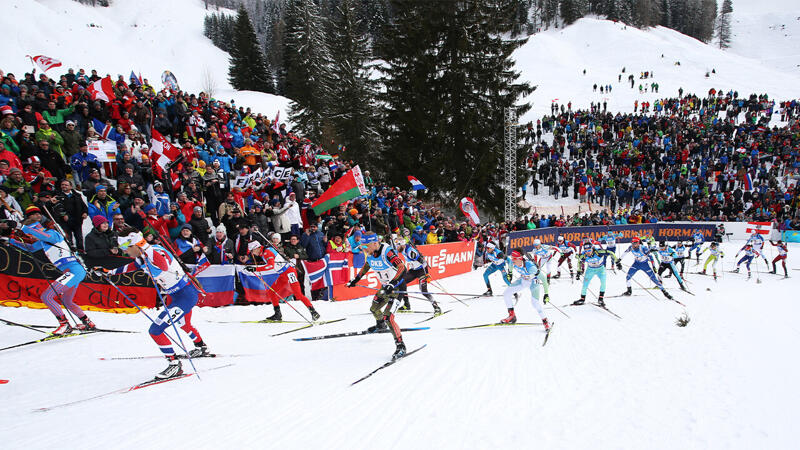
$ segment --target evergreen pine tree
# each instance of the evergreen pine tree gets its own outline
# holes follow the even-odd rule
[[[730,15],[733,11],[731,0],[724,0],[722,4],[717,26],[717,35],[719,47],[724,49],[730,47],[731,37],[731,30]]]
[[[328,113],[338,141],[345,145],[347,149],[346,157],[367,164],[372,161],[380,142],[377,127],[377,111],[375,106],[376,92],[375,82],[369,76],[373,68],[370,62],[372,58],[369,49],[369,35],[364,19],[359,17],[356,0],[343,0],[334,11],[329,29],[331,53],[333,63],[332,72],[335,76],[329,100]]]
[[[263,92],[274,93],[274,88],[267,66],[265,58],[258,43],[252,23],[246,10],[240,5],[237,15],[233,41],[230,52],[229,82],[236,90],[251,90]]]
[[[301,133],[315,141],[320,142],[325,131],[331,126],[327,119],[330,94],[332,85],[331,66],[332,62],[324,30],[324,25],[318,5],[312,0],[292,0],[286,12],[287,25],[284,48],[285,95],[293,100],[288,111],[290,119]]]
[[[396,11],[395,24],[388,30],[385,50],[386,66],[381,69],[384,74],[385,93],[383,100],[385,105],[383,163],[392,170],[387,174],[393,183],[405,183],[406,175],[413,174],[449,204],[454,205],[460,195],[470,194],[489,215],[499,213],[503,205],[495,200],[503,197],[503,154],[504,108],[517,107],[521,115],[530,108],[529,104],[517,105],[518,100],[533,91],[527,83],[518,83],[519,74],[510,55],[526,41],[509,38],[516,0],[464,0],[444,2],[418,2],[411,0],[395,0],[392,5]]]

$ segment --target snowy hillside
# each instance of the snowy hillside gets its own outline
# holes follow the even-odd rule
[[[797,322],[800,306],[791,293],[800,287],[797,280],[764,273],[763,262],[749,281],[744,274],[721,273],[721,280],[689,274],[689,286],[697,296],[679,292],[674,278],[665,279],[666,285],[686,307],[664,300],[659,292],[635,288],[633,297],[608,299],[609,308],[623,317],[621,321],[592,305],[564,308],[570,319],[548,306],[545,311],[556,324],[547,346],[542,347],[542,326],[459,330],[446,328],[499,321],[507,313],[501,297],[472,299],[467,307],[446,297],[438,298],[453,312],[425,323],[431,330],[404,333],[408,348],[427,347],[355,386],[349,384],[385,362],[394,348],[389,334],[296,343],[292,338],[363,329],[375,322],[367,314],[369,299],[333,304],[317,302],[324,319],[347,317],[343,322],[277,337],[269,336],[298,325],[219,323],[213,321],[262,319],[269,307],[236,307],[195,310],[194,322],[213,352],[248,355],[194,361],[200,370],[234,364],[190,378],[42,412],[32,410],[87,398],[141,382],[165,366],[162,358],[106,361],[97,358],[158,354],[145,331],[149,323],[140,315],[90,314],[98,326],[135,331],[139,334],[95,334],[0,352],[1,399],[0,440],[6,448],[53,448],[68,439],[84,448],[325,448],[591,448],[672,449],[676,448],[785,449],[796,447],[795,418],[800,414],[799,363],[792,357],[800,332]],[[52,315],[46,310],[2,308],[4,319],[35,324],[53,323]],[[581,285],[566,278],[552,282],[551,299],[558,306],[577,299]],[[454,292],[481,292],[485,289],[479,271],[443,281]],[[22,328],[0,325],[2,347],[38,338],[41,334]],[[525,292],[516,311],[522,322],[539,322]],[[609,297],[625,289],[624,275],[609,273]],[[724,269],[730,270],[740,243],[725,244]],[[412,326],[427,315],[408,313],[397,318],[401,326]],[[691,319],[688,327],[678,328],[674,322],[685,310]],[[793,244],[789,251],[791,263],[800,246]],[[412,300],[415,309],[426,310],[425,302]],[[640,274],[635,279],[647,287],[651,284]],[[291,309],[283,308],[288,319],[297,319]],[[495,292],[503,290],[496,273]],[[687,272],[699,270],[690,261]],[[596,279],[589,291],[599,291]]]
[[[800,73],[791,74],[765,65],[756,60],[736,55],[663,27],[642,30],[605,20],[585,18],[564,29],[553,29],[531,36],[528,42],[514,54],[523,79],[539,87],[527,100],[533,103],[533,108],[520,121],[535,121],[550,110],[551,102],[557,98],[560,105],[572,101],[573,108],[588,108],[590,102],[607,102],[609,111],[633,111],[635,101],[653,101],[659,98],[676,97],[681,86],[685,93],[706,94],[710,88],[726,90],[735,89],[741,94],[764,93],[779,99],[796,98],[800,96]],[[648,85],[653,82],[660,84],[659,93],[639,93],[638,84]],[[770,36],[752,37],[753,46],[770,46]],[[592,91],[594,84],[612,86],[611,94]],[[640,81],[639,74],[645,71],[653,72],[656,77]],[[626,79],[632,73],[635,77],[635,88],[631,89]],[[708,79],[704,74],[716,70]],[[800,44],[795,44],[793,52],[797,52]],[[623,67],[622,81],[617,81]]]
[[[206,14],[202,0],[116,0],[107,8],[85,6],[71,0],[5,0],[0,18],[0,27],[4,32],[4,49],[0,67],[19,76],[33,69],[27,55],[45,55],[62,61],[64,66],[49,70],[48,75],[56,77],[70,67],[90,69],[96,68],[101,77],[109,73],[114,81],[121,74],[127,80],[132,70],[148,79],[155,88],[162,88],[160,77],[163,70],[170,70],[175,74],[182,89],[195,93],[204,91],[209,84],[204,78],[209,77],[215,90],[214,96],[225,101],[235,99],[239,106],[250,106],[256,111],[272,116],[280,108],[282,117],[286,117],[287,98],[254,92],[235,92],[227,81],[228,54],[217,48],[202,33],[204,18]]]
[[[766,0],[762,1],[746,0],[733,0],[732,27],[732,42],[729,52],[749,57],[757,60],[766,67],[775,68],[796,74],[800,74],[800,2],[793,0]]]

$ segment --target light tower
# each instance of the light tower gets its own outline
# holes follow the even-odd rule
[[[516,220],[517,207],[516,200],[517,148],[518,144],[516,131],[517,121],[517,113],[514,107],[505,108],[504,152],[505,188],[505,197],[504,220],[507,222],[512,222]]]

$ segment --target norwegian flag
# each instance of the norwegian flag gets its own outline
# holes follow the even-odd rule
[[[92,119],[92,126],[95,130],[100,136],[104,140],[111,140],[115,141],[119,143],[124,143],[125,139],[125,136],[118,133],[116,131],[112,126],[108,126],[102,122],[97,119]]]
[[[327,261],[327,269],[330,274],[330,278],[333,285],[346,284],[349,280],[349,270],[347,258],[347,254],[342,252],[332,252],[327,254],[325,258]]]
[[[47,72],[50,68],[58,67],[62,65],[61,61],[42,55],[32,56],[26,55],[32,62],[40,68],[43,72]]]
[[[103,100],[108,102],[115,98],[113,87],[113,83],[110,76],[106,76],[106,77],[96,81],[88,86],[87,90],[91,93],[93,100]]]
[[[323,259],[312,262],[305,260],[301,261],[308,278],[312,291],[322,289],[327,287],[328,294],[328,298],[332,298],[333,294],[333,282],[331,278],[331,274],[328,268],[328,258],[327,256]]]
[[[163,137],[156,129],[152,129],[152,144],[150,151],[151,160],[155,163],[159,165],[162,169],[166,169],[167,164],[171,161],[177,159],[181,153],[180,148],[174,146]]]

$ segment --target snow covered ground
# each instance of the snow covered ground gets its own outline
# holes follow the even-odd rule
[[[800,47],[797,42],[800,37],[800,4],[795,0],[734,0],[732,18],[732,40],[729,52],[758,60],[761,65],[800,75]]]
[[[273,116],[280,109],[282,120],[287,117],[288,98],[249,91],[234,92],[228,82],[229,55],[213,45],[203,34],[203,19],[208,12],[204,9],[202,0],[116,0],[107,8],[86,6],[70,0],[5,0],[0,18],[0,28],[4,30],[4,50],[0,68],[21,78],[24,73],[33,70],[27,55],[45,55],[62,61],[63,65],[47,72],[49,76],[56,77],[66,72],[67,68],[97,69],[100,76],[109,74],[115,82],[119,74],[127,81],[132,70],[146,78],[158,89],[162,89],[161,74],[165,69],[174,73],[182,89],[192,93],[206,92],[213,86],[214,96],[227,102],[234,98],[238,106],[251,106],[254,111]]]
[[[604,20],[584,18],[563,29],[553,29],[531,36],[528,42],[514,53],[521,79],[539,87],[526,100],[533,103],[533,108],[520,119],[521,123],[534,122],[544,114],[549,114],[551,104],[556,98],[559,105],[572,102],[573,109],[589,107],[590,102],[601,103],[606,100],[609,112],[633,112],[635,101],[641,102],[677,96],[679,87],[685,92],[704,95],[712,88],[725,91],[737,89],[741,96],[753,93],[766,93],[776,99],[798,98],[799,94],[800,74],[796,69],[791,73],[730,51],[724,51],[667,28],[659,27],[643,30]],[[773,36],[753,31],[751,35],[740,39],[747,42],[747,49],[740,47],[743,53],[755,58],[758,49],[771,47]],[[796,37],[779,50],[767,50],[765,54],[799,53]],[[659,92],[638,93],[639,83],[649,86],[652,81],[659,84]],[[656,77],[645,80],[639,80],[640,72],[653,72]],[[599,85],[612,85],[611,93],[600,93]],[[631,89],[626,79],[632,73],[635,77],[635,88]],[[704,74],[716,70],[708,79]],[[598,86],[597,92],[592,89],[595,82]]]
[[[564,308],[570,319],[549,307],[545,311],[556,324],[548,345],[543,347],[541,326],[448,331],[447,327],[496,322],[507,314],[501,297],[471,300],[468,307],[439,296],[453,312],[428,322],[432,329],[404,334],[409,349],[428,343],[426,348],[353,387],[349,384],[385,362],[394,348],[389,334],[298,343],[291,338],[363,329],[372,324],[366,299],[317,306],[325,319],[347,317],[343,322],[278,337],[269,336],[296,325],[219,323],[213,321],[261,319],[272,309],[266,306],[195,310],[195,324],[215,352],[250,356],[196,360],[199,370],[234,365],[194,377],[40,413],[32,410],[85,398],[142,382],[164,367],[162,358],[103,362],[100,357],[156,355],[158,351],[145,332],[149,322],[140,315],[91,314],[98,326],[142,332],[138,334],[98,334],[33,345],[0,353],[0,393],[0,440],[5,448],[51,448],[69,441],[86,448],[375,448],[636,448],[659,449],[687,448],[772,449],[795,448],[798,436],[795,419],[800,413],[800,366],[792,354],[800,333],[796,320],[800,307],[793,294],[800,277],[785,279],[764,273],[763,261],[749,281],[744,274],[722,273],[719,282],[700,275],[688,275],[689,285],[696,297],[678,291],[672,277],[664,282],[686,307],[664,300],[658,292],[635,289],[633,297],[608,299],[609,308],[622,316],[622,321],[593,306]],[[48,311],[2,308],[0,317],[40,325],[54,322]],[[443,285],[454,292],[483,292],[480,271],[445,280]],[[551,298],[557,306],[578,298],[580,284],[563,279],[552,282]],[[18,327],[0,326],[0,347],[35,339],[42,334]],[[521,321],[539,322],[525,293],[516,311]],[[624,291],[624,275],[610,274],[608,296]],[[724,269],[730,270],[740,243],[725,243]],[[674,320],[686,310],[692,322],[686,328],[677,327]],[[401,326],[411,326],[426,315],[399,316]],[[426,310],[425,302],[412,300],[415,309]],[[502,291],[501,280],[494,278],[495,293]],[[647,287],[651,283],[640,274],[635,279]],[[791,245],[790,255],[800,252],[800,245]],[[294,320],[294,313],[284,305],[285,315]],[[590,292],[599,291],[596,279]],[[688,273],[698,270],[689,262]]]

